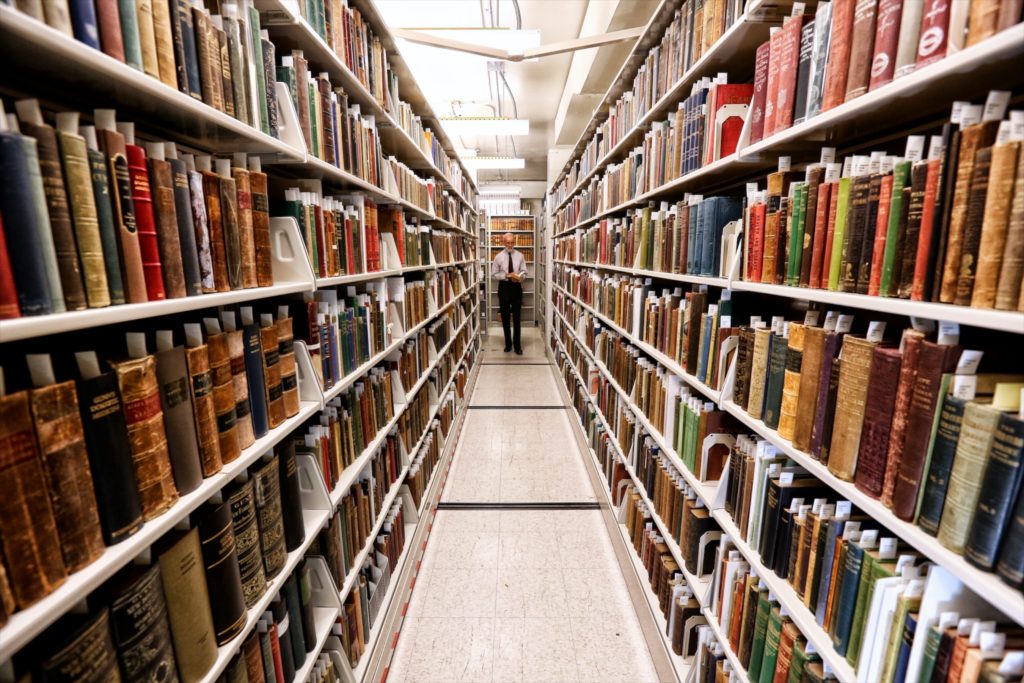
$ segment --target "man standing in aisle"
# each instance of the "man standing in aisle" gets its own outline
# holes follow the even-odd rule
[[[498,293],[500,311],[504,334],[505,352],[509,352],[514,348],[516,355],[522,355],[520,328],[521,309],[523,290],[522,284],[527,276],[526,262],[523,254],[514,248],[515,239],[512,233],[504,233],[503,238],[504,250],[498,253],[492,263],[491,274],[499,283]],[[509,325],[514,326],[514,332]]]

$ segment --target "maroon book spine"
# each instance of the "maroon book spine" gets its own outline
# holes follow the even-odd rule
[[[7,248],[2,217],[0,217],[0,319],[7,319],[20,317],[20,307],[18,301],[17,291],[14,281]]]
[[[755,63],[754,92],[752,102],[750,142],[755,143],[761,140],[764,134],[765,115],[765,108],[767,97],[767,84],[770,49],[770,41],[766,41],[756,50]]]
[[[136,145],[126,145],[128,166],[131,180],[132,196],[136,214],[137,232],[142,258],[148,301],[165,300],[165,294],[158,236],[156,226],[145,152],[143,148]]]
[[[873,351],[862,431],[855,477],[855,486],[874,498],[881,497],[884,482],[889,440],[900,373],[901,355],[898,349],[876,347]]]
[[[903,0],[879,0],[877,11],[874,45],[874,55],[872,59],[869,86],[869,92],[892,81],[894,74],[896,55],[898,47]]]

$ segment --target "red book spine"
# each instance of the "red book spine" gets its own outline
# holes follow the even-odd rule
[[[766,206],[763,202],[751,206],[751,223],[750,246],[751,252],[748,261],[748,267],[747,280],[759,283],[761,277],[763,258],[764,234]]]
[[[344,221],[344,236],[346,247],[346,274],[356,274],[355,256],[353,247],[352,236],[352,220],[346,217]]]
[[[751,143],[756,143],[764,137],[764,112],[767,95],[767,83],[770,52],[770,42],[765,42],[756,50],[754,86],[750,115],[751,120],[750,139]]]
[[[10,263],[2,221],[0,216],[0,319],[7,319],[21,317],[16,288]]]
[[[831,254],[834,238],[834,231],[838,200],[838,184],[833,186],[830,197],[826,232],[820,283],[821,288],[827,287],[830,275]]]
[[[770,46],[768,66],[766,102],[764,112],[764,137],[770,137],[776,130],[776,110],[778,98],[782,52],[784,29],[779,29],[773,33],[769,41]]]
[[[323,276],[327,276],[330,272],[328,266],[329,259],[328,252],[330,249],[325,231],[325,224],[323,212],[320,205],[314,207],[316,242],[318,246],[317,252],[318,272]]]
[[[270,623],[268,630],[270,638],[272,656],[274,661],[274,667],[277,683],[285,683],[284,676],[283,662],[281,656],[279,636],[276,624]]]
[[[880,290],[880,282],[883,264],[893,184],[893,175],[885,175],[881,180],[874,242],[872,252],[872,267],[869,282],[868,295],[877,296]]]
[[[874,55],[872,60],[869,85],[869,92],[890,82],[893,78],[899,39],[899,32],[901,20],[903,0],[879,0],[876,21],[876,30],[874,44]]]
[[[950,0],[919,0],[925,2],[920,26],[916,67],[918,69],[926,65],[944,58],[946,54],[948,38],[948,26],[951,4]]]
[[[132,198],[136,214],[137,232],[142,258],[148,301],[165,300],[165,295],[158,237],[156,227],[145,152],[142,147],[135,145],[126,145],[127,159],[132,191]]]
[[[103,52],[123,63],[125,62],[121,24],[117,0],[97,0],[95,6],[101,47]]]
[[[851,37],[853,25],[855,0],[833,0],[832,13],[831,39],[826,70],[822,110],[828,110],[844,102],[851,49]]]
[[[814,288],[821,288],[821,274],[824,257],[826,238],[826,226],[828,222],[831,192],[835,184],[831,183],[823,183],[819,186],[818,193],[815,223],[816,227],[812,248],[812,259],[809,280],[809,287]]]
[[[725,84],[717,86],[717,90],[714,106],[715,115],[710,118],[711,129],[716,132],[708,147],[708,158],[706,163],[712,163],[716,158],[721,159],[735,152],[737,148],[744,121],[741,116],[731,116],[721,123],[720,130],[717,121],[718,117],[717,112],[727,105],[744,105],[750,103],[754,93],[754,86],[750,84]],[[715,149],[716,145],[718,149],[717,154]]]
[[[800,40],[803,26],[810,17],[806,15],[798,15],[787,20],[780,32],[780,39],[779,56],[780,60],[777,84],[777,97],[775,105],[773,132],[784,130],[792,125],[794,113],[797,75],[799,64]]]
[[[918,239],[911,293],[911,300],[918,301],[925,300],[925,284],[930,266],[931,246],[935,217],[939,177],[941,173],[941,160],[933,159],[927,162],[927,172],[923,207]]]

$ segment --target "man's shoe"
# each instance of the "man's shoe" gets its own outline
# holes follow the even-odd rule
[[[520,349],[516,349],[515,351],[516,355],[523,355],[523,351]]]
[[[511,347],[505,347],[504,352],[507,353],[512,351]]]

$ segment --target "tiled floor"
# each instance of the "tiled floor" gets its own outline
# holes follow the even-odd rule
[[[438,510],[388,675],[388,682],[535,681],[603,683],[657,681],[657,675],[599,510],[444,510]],[[485,409],[481,406],[554,406],[562,404],[551,366],[529,365],[520,368],[489,363],[541,363],[546,361],[538,329],[523,329],[524,357],[503,354],[500,329],[492,332],[471,405],[442,500],[448,502],[592,502],[597,500],[578,452],[567,412],[555,409]]]

